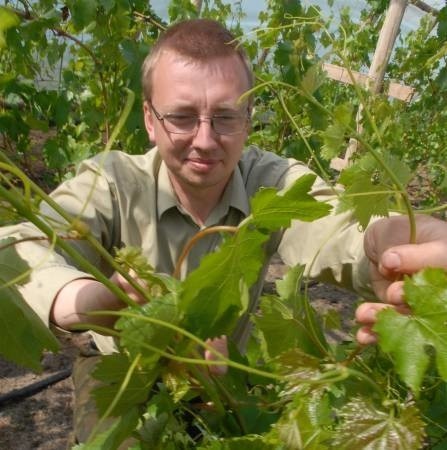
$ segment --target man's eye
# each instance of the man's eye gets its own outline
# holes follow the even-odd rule
[[[213,117],[214,119],[219,121],[222,122],[229,122],[238,121],[242,118],[240,116],[228,115],[217,115]]]
[[[196,121],[196,117],[194,116],[182,114],[170,114],[165,116],[168,120],[176,122],[187,122]]]

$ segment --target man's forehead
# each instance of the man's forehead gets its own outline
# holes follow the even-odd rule
[[[247,80],[247,90],[250,84],[244,64],[237,53],[230,55],[218,56],[201,60],[183,55],[171,49],[166,49],[161,51],[158,59],[154,67],[154,72],[157,72],[157,68],[161,67],[164,73],[165,68],[161,66],[168,64],[177,64],[185,67],[186,68],[191,67],[191,70],[202,70],[210,75],[221,74],[223,75],[228,74],[233,77],[238,73]],[[163,77],[163,73],[159,74]]]

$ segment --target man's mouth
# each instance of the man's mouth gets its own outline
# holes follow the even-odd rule
[[[219,160],[215,159],[193,158],[188,158],[188,160],[187,160],[192,167],[196,170],[201,171],[208,171],[215,167],[219,162]]]

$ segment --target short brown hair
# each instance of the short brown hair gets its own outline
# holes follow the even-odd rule
[[[241,60],[245,68],[250,89],[253,85],[253,74],[250,61],[245,51],[236,38],[221,24],[215,20],[207,19],[193,19],[180,22],[168,28],[161,36],[155,44],[145,59],[142,68],[142,82],[144,98],[148,101],[151,97],[152,91],[152,75],[155,65],[163,51],[170,50],[180,55],[199,63],[206,62],[216,58],[228,56],[237,55]]]

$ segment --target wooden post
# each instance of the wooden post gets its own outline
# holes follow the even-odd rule
[[[369,88],[372,94],[378,94],[382,89],[385,72],[390,59],[393,48],[399,32],[404,13],[408,4],[408,0],[390,0],[390,4],[382,27],[368,75],[369,79]],[[339,158],[334,158],[331,162],[331,167],[337,170],[341,170],[347,166],[352,155],[357,150],[358,142],[356,139],[351,139],[343,159]],[[360,107],[357,114],[358,131],[361,131],[359,123],[363,114]]]
[[[202,6],[202,0],[192,0],[192,4],[196,7],[198,13],[200,14]]]
[[[399,33],[401,24],[408,2],[407,0],[391,0],[379,37],[371,65],[369,71],[369,76],[371,79],[371,92],[375,94],[381,91],[382,86],[387,65],[388,65],[395,42]]]

